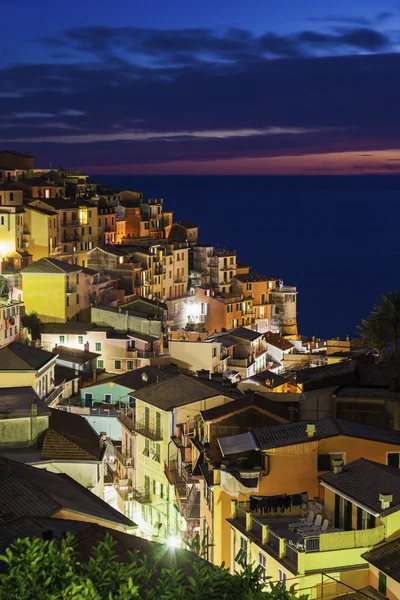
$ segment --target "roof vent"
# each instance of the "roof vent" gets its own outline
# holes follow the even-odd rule
[[[341,459],[333,459],[332,461],[333,471],[335,474],[340,473],[342,472],[344,461]]]
[[[316,427],[315,424],[307,424],[306,429],[306,431],[308,438],[313,438],[315,434]]]
[[[391,494],[381,494],[380,492],[379,497],[379,499],[381,504],[381,508],[384,509],[385,509],[389,508],[393,500],[393,495]]]

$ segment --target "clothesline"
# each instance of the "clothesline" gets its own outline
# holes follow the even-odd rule
[[[282,512],[301,505],[307,505],[308,501],[308,495],[307,491],[302,493],[289,495],[284,494],[272,496],[250,496],[250,510],[256,512],[261,512],[262,514],[281,511]]]

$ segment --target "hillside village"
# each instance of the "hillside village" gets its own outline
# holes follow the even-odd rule
[[[33,155],[0,150],[0,445],[1,477],[0,551],[14,538],[52,530],[57,538],[62,518],[69,531],[78,531],[78,521],[114,530],[131,549],[133,536],[178,547],[197,538],[205,542],[207,560],[219,566],[223,561],[232,573],[254,563],[264,580],[292,586],[314,598],[332,598],[362,591],[369,598],[400,598],[400,368],[397,361],[382,361],[354,340],[306,338],[297,331],[297,288],[285,284],[269,263],[264,274],[255,273],[232,250],[205,245],[196,224],[179,220],[160,198],[145,198],[141,191],[107,189],[81,172],[36,168]],[[14,492],[21,498],[17,506],[13,503]]]

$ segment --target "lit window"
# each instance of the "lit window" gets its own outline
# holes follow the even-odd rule
[[[265,582],[266,576],[266,557],[263,553],[259,552],[258,558],[259,560],[258,571],[260,575],[260,579]]]
[[[78,344],[82,344],[84,343],[84,339],[83,336],[78,336]]]
[[[65,342],[65,336],[61,335],[59,337],[59,342],[60,344],[64,344]]]
[[[287,584],[286,583],[287,576],[285,572],[283,570],[279,569],[278,570],[278,581],[283,585]]]
[[[98,359],[97,362],[97,368],[99,369],[103,369],[104,367],[104,360],[100,359]]]
[[[96,342],[95,345],[95,351],[97,352],[101,352],[102,350],[102,344],[100,342]]]

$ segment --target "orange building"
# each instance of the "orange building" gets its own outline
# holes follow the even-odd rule
[[[299,422],[260,427],[245,433],[218,437],[218,445],[223,458],[216,460],[203,485],[210,489],[213,497],[212,525],[214,549],[214,563],[219,564],[223,561],[229,565],[231,560],[231,550],[229,542],[230,526],[226,519],[230,518],[231,500],[246,501],[252,496],[263,497],[273,497],[284,494],[288,495],[307,494],[308,498],[324,498],[324,490],[319,483],[318,476],[333,469],[335,461],[341,460],[345,465],[362,457],[385,465],[393,463],[393,456],[400,457],[400,433],[342,420],[324,419],[310,424]],[[215,447],[215,440],[209,440],[209,446]],[[205,519],[209,508],[203,506]],[[273,410],[274,401],[270,401]]]
[[[202,304],[202,314],[206,314],[205,323],[205,329],[211,332],[251,325],[255,323],[252,301],[252,295],[247,296],[235,293],[222,292],[218,292],[212,289],[206,289],[202,287],[196,287],[196,300]]]

